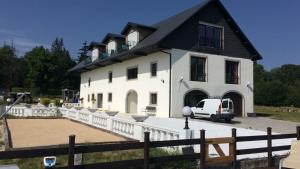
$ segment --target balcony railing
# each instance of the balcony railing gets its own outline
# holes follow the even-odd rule
[[[199,39],[199,47],[206,47],[218,49],[222,49],[223,47],[223,40],[211,38],[201,37]]]
[[[113,56],[123,52],[126,51],[130,50],[133,47],[137,44],[135,41],[129,41],[126,43],[122,44],[118,45],[118,46],[117,50],[111,50],[109,54],[109,52],[103,52],[99,53],[99,56],[97,60],[102,60],[108,58],[109,56]],[[92,58],[90,55],[84,62],[85,65],[92,63]]]

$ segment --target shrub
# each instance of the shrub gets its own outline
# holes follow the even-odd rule
[[[56,98],[52,100],[51,99],[51,103],[52,103],[56,106],[58,107],[61,106],[60,101],[60,99]]]
[[[40,103],[44,105],[44,106],[48,106],[50,103],[50,99],[46,98],[41,98]]]

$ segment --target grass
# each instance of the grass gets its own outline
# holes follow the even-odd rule
[[[256,112],[257,116],[265,117],[269,117],[274,119],[283,120],[287,121],[300,122],[300,108],[290,107],[280,107],[262,106],[254,106],[254,111]]]
[[[128,150],[124,151],[120,151],[95,153],[91,153],[83,154],[83,161],[82,159],[83,164],[89,164],[105,162],[118,161],[123,160],[138,159],[142,159],[143,157],[143,150]],[[21,169],[43,169],[43,165],[42,162],[43,158],[28,158],[26,159],[1,160],[0,159],[0,164],[17,164],[20,168]],[[160,169],[195,169],[196,167],[196,163],[194,162],[188,161],[168,162],[164,162],[162,161],[161,163],[152,165],[151,168]],[[150,157],[165,156],[179,154],[177,153],[172,153],[162,150],[163,149],[153,148],[155,149],[150,149]],[[66,166],[67,164],[67,159],[68,159],[66,155],[62,156],[58,156],[57,159],[57,166]],[[135,167],[131,169],[140,169],[144,168],[142,166],[140,167]],[[126,167],[124,168],[128,168],[130,167]]]

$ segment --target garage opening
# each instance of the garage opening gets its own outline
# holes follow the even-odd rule
[[[204,99],[208,98],[208,95],[204,92],[200,90],[193,90],[189,92],[185,95],[184,100],[184,106],[188,106],[193,107],[197,105],[197,103]]]
[[[240,94],[236,92],[230,92],[226,93],[223,97],[223,99],[228,98],[229,98],[233,101],[234,105],[234,110],[235,116],[242,116],[243,114],[243,96]]]

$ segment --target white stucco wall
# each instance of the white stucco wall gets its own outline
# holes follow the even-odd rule
[[[247,87],[248,82],[253,90],[253,62],[249,59],[236,58],[210,54],[202,53],[191,52],[177,49],[172,49],[172,71],[171,104],[171,108],[172,116],[183,116],[181,111],[184,105],[184,97],[187,92],[193,90],[198,89],[206,92],[210,96],[218,96],[222,97],[226,92],[230,91],[234,91],[240,93],[243,97],[244,104],[243,107],[243,115],[246,115],[246,113],[253,113],[253,91]],[[191,56],[195,56],[206,57],[207,82],[200,82],[190,81],[190,60]],[[240,84],[225,84],[225,60],[231,60],[239,62],[239,70]],[[183,77],[183,81],[180,82],[181,77]]]
[[[127,42],[132,43],[134,44],[131,46],[129,46],[129,50],[130,49],[136,45],[138,41],[139,37],[139,33],[137,31],[131,30],[129,34],[127,36]]]
[[[83,107],[96,107],[98,103],[87,102],[88,95],[94,93],[97,100],[97,93],[103,93],[103,109],[116,110],[122,113],[126,113],[126,98],[128,91],[135,90],[138,95],[138,113],[142,114],[141,110],[149,105],[150,97],[150,93],[154,92],[158,94],[157,116],[162,117],[169,117],[169,54],[158,52],[142,57],[115,64],[87,72],[81,74],[80,98],[84,98]],[[205,92],[210,96],[217,96],[221,97],[228,92],[233,91],[243,95],[243,113],[244,117],[248,113],[253,113],[253,63],[250,59],[236,58],[224,56],[193,52],[176,49],[169,50],[172,54],[171,99],[171,117],[177,117],[182,116],[182,109],[184,105],[184,98],[185,94],[192,90],[201,90]],[[206,57],[206,62],[207,82],[200,82],[190,81],[190,62],[191,56]],[[225,84],[225,60],[239,61],[239,84]],[[127,80],[127,67],[138,66],[138,79],[132,80]],[[157,62],[158,66],[157,77],[152,78],[150,75],[150,62]],[[112,83],[108,83],[108,72],[113,71],[113,78]],[[112,93],[113,97],[112,102],[108,102],[108,93]],[[91,84],[88,88],[88,79],[91,78]],[[183,77],[182,83],[179,81]],[[247,83],[252,89],[247,87]]]
[[[92,61],[94,61],[98,59],[99,55],[99,49],[97,48],[93,48],[92,53]]]
[[[107,46],[107,50],[108,54],[112,54],[111,53],[112,50],[116,51],[117,47],[117,45],[116,41],[112,40],[108,42]]]
[[[98,93],[103,93],[103,109],[116,110],[122,113],[126,113],[126,98],[128,91],[133,90],[137,91],[138,97],[138,107],[137,109],[139,114],[142,114],[141,110],[148,106],[150,101],[150,92],[157,92],[157,108],[158,116],[163,117],[169,117],[169,55],[161,52],[157,52],[144,57],[142,57],[100,68],[87,72],[81,74],[80,98],[84,98],[83,103],[84,107],[97,107],[97,101],[93,105],[92,101],[88,102],[87,101],[88,94],[90,94],[90,99],[93,92],[96,99]],[[133,67],[138,65],[138,79],[131,80],[127,80],[127,75],[126,77],[128,67]],[[157,77],[151,77],[150,72],[150,62],[157,62]],[[113,72],[113,78],[112,83],[108,83],[108,74],[109,70]],[[108,93],[112,92],[112,103],[108,102]],[[88,79],[91,78],[91,84],[88,88]]]

